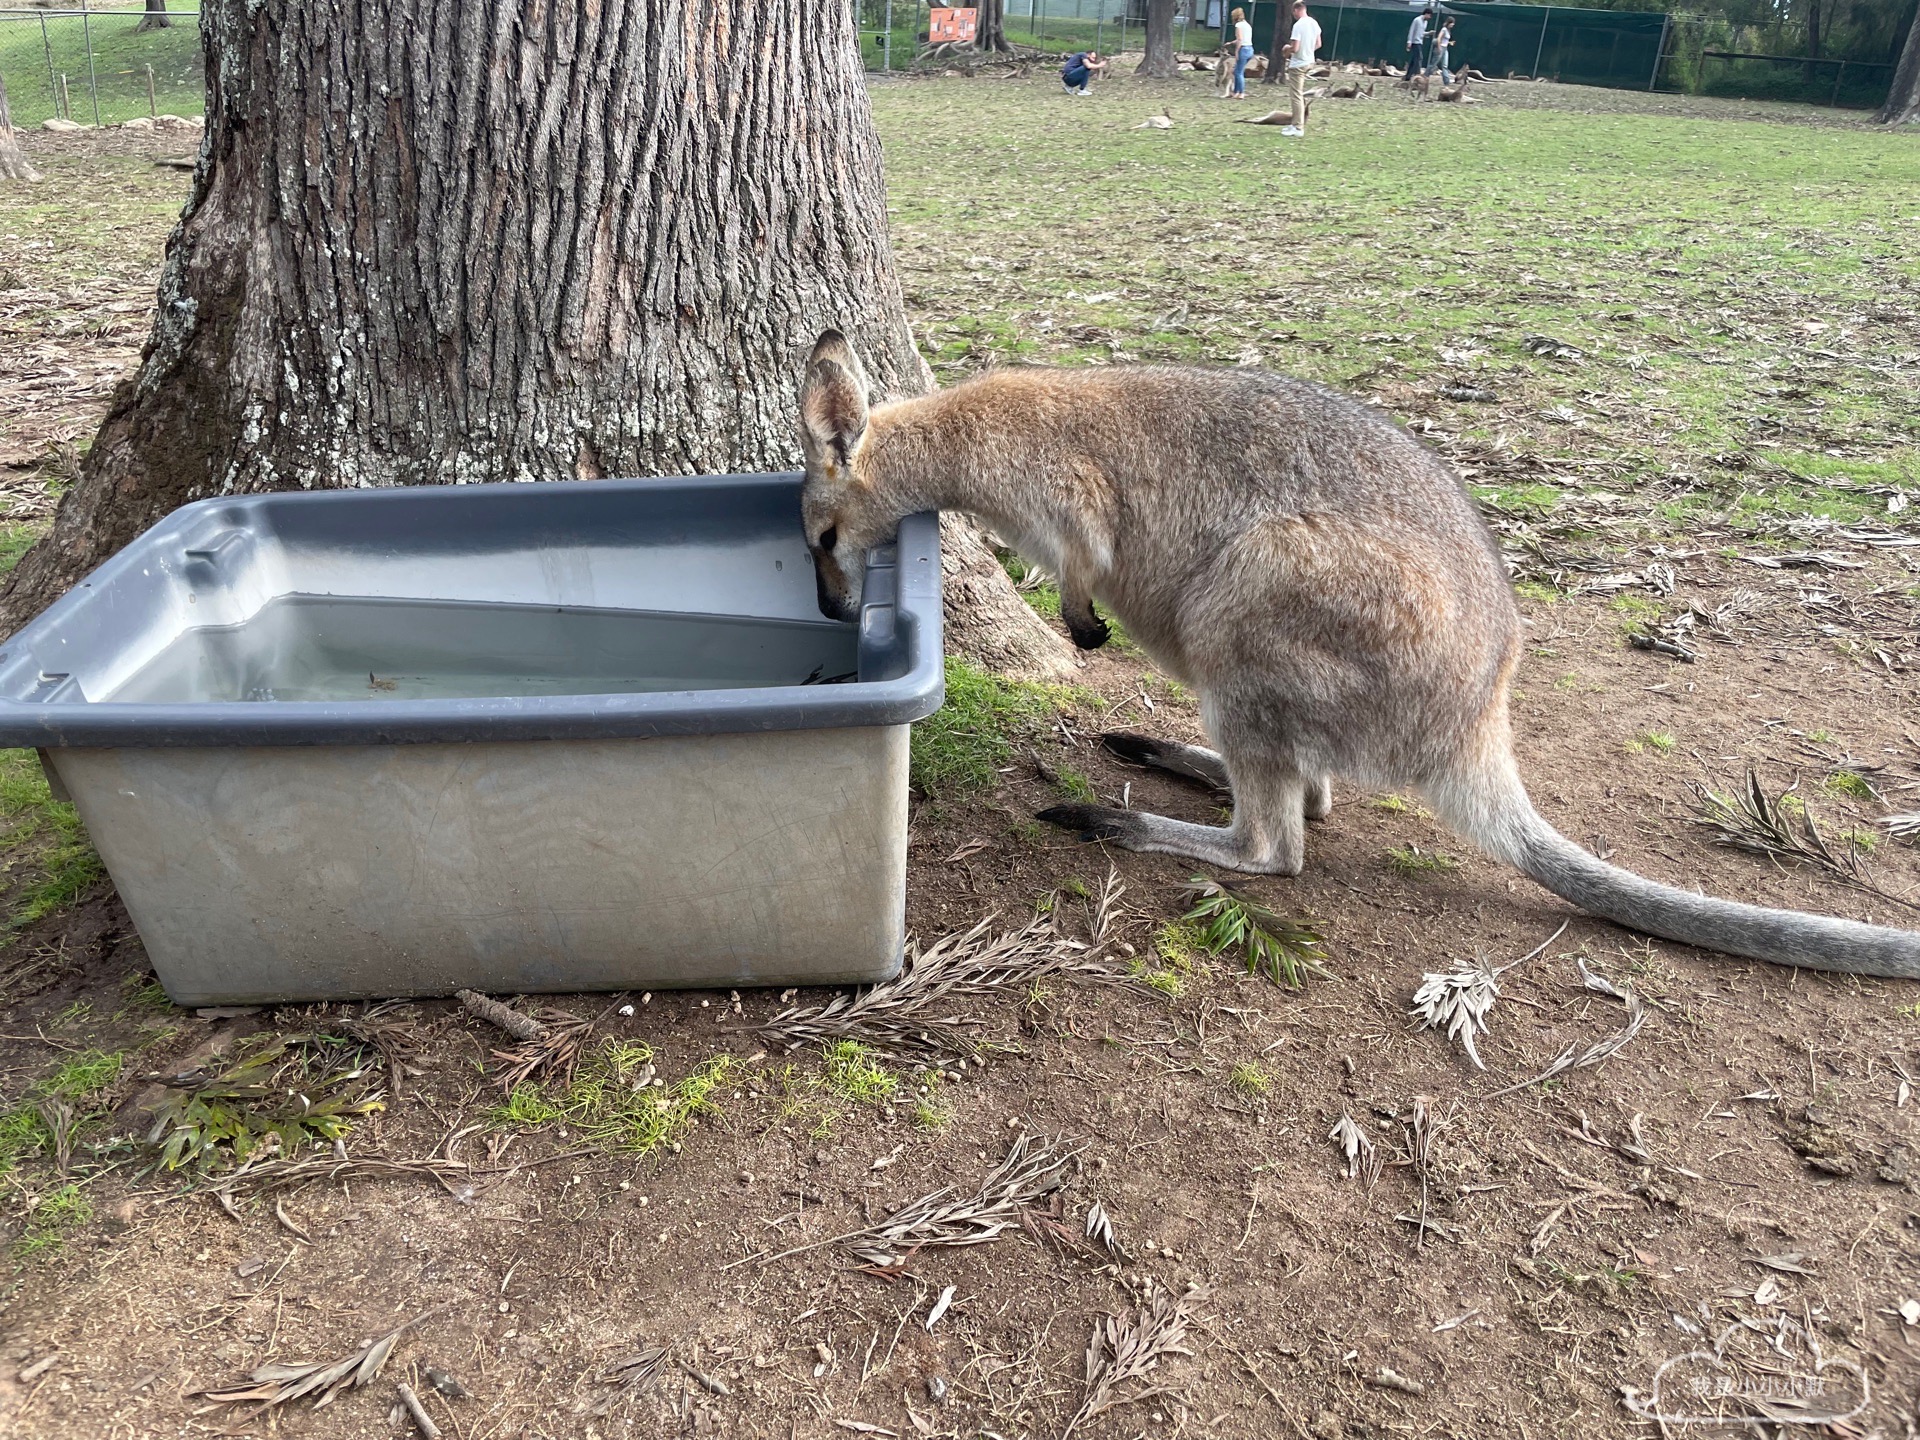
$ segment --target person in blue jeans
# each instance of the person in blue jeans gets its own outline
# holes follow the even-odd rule
[[[1450,86],[1454,83],[1450,65],[1450,56],[1455,20],[1449,15],[1431,37],[1431,57],[1425,73],[1431,75],[1437,72],[1442,80],[1443,85]]]
[[[1230,14],[1235,36],[1235,60],[1231,99],[1245,98],[1245,72],[1254,54],[1252,39],[1252,28],[1241,8],[1235,7]]]
[[[1074,53],[1068,57],[1061,70],[1062,83],[1070,94],[1088,95],[1091,79],[1106,74],[1109,64],[1097,51]]]

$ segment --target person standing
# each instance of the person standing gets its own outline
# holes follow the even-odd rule
[[[1306,83],[1322,36],[1321,27],[1307,12],[1306,0],[1293,0],[1291,7],[1293,22],[1290,38],[1285,48],[1287,77],[1292,123],[1281,130],[1282,135],[1304,136],[1307,116]]]
[[[1425,44],[1433,13],[1431,5],[1416,15],[1410,28],[1407,45],[1408,55],[1403,84],[1410,84],[1413,78],[1425,69]]]
[[[1236,6],[1229,14],[1234,27],[1235,49],[1233,80],[1231,98],[1238,99],[1245,98],[1245,73],[1254,53],[1252,41],[1252,28],[1242,8]]]
[[[1453,78],[1450,68],[1450,55],[1455,19],[1449,15],[1432,37],[1432,53],[1427,73],[1438,72],[1444,86],[1452,86]]]

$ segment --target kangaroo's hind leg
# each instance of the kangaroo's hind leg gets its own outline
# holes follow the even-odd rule
[[[1219,791],[1229,791],[1231,787],[1226,762],[1218,752],[1199,746],[1164,740],[1134,732],[1107,732],[1102,737],[1103,746],[1116,756],[1147,768],[1158,769]],[[1305,784],[1303,811],[1306,819],[1318,821],[1325,818],[1332,808],[1330,776],[1322,774],[1308,777]]]
[[[1038,819],[1079,832],[1084,839],[1110,841],[1128,850],[1171,854],[1248,873],[1297,875],[1304,862],[1304,807],[1310,785],[1289,761],[1264,756],[1228,761],[1234,803],[1232,824],[1224,827],[1204,826],[1138,811],[1077,804],[1054,807],[1039,814]]]

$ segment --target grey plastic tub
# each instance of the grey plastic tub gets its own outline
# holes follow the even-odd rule
[[[937,517],[910,516],[894,545],[871,552],[859,625],[824,621],[800,524],[798,475],[280,494],[203,502],[177,510],[0,648],[0,745],[35,747],[82,817],[172,999],[189,1004],[443,994],[461,987],[500,992],[871,982],[896,972],[903,944],[909,725],[943,700]]]

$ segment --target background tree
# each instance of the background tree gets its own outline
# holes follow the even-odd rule
[[[1875,118],[1882,124],[1895,124],[1920,119],[1920,8],[1917,8],[1897,64],[1887,101]]]
[[[145,0],[145,9],[141,21],[135,28],[135,34],[170,27],[171,21],[166,11],[166,0]]]
[[[19,145],[17,135],[12,124],[3,75],[0,78],[0,180],[38,180],[40,176],[27,160]]]
[[[135,376],[121,387],[48,536],[23,560],[0,599],[0,627],[15,628],[155,520],[191,499],[281,489],[771,470],[796,464],[793,409],[798,364],[820,329],[836,325],[854,340],[882,392],[915,393],[931,382],[908,331],[888,240],[881,167],[848,0],[631,1],[624,9],[575,0],[455,6],[436,0],[208,0],[201,20],[208,86],[203,162],[165,255],[155,327]],[[949,560],[972,607],[953,616],[958,643],[1016,669],[1058,673],[1068,651],[1020,599],[989,553],[956,529]]]
[[[1145,55],[1135,71],[1136,75],[1159,79],[1171,79],[1176,77],[1173,25],[1176,0],[1147,0],[1145,34]]]
[[[1005,35],[1004,22],[1004,0],[975,0],[976,16],[976,46],[980,51],[992,53],[1008,53],[1012,48]]]

